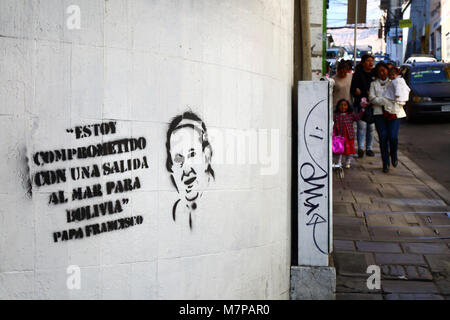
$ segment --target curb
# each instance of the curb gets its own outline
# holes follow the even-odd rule
[[[406,168],[412,172],[415,177],[421,181],[426,185],[435,193],[448,205],[450,205],[450,192],[444,187],[425,172],[419,166],[406,156],[398,149],[398,156],[399,162],[401,162]]]

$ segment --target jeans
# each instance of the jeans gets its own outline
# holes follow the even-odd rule
[[[360,121],[357,121],[357,134],[358,150],[372,150],[374,126],[374,124],[368,124],[362,120],[358,120]]]
[[[400,125],[400,119],[396,119],[391,121],[386,120],[383,115],[374,115],[376,129],[379,137],[380,144],[380,148],[383,164],[384,165],[389,165],[390,163],[389,155],[395,159],[397,158],[398,144],[398,136]]]

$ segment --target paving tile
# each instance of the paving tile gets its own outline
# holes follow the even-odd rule
[[[417,179],[413,177],[407,176],[402,176],[390,174],[388,175],[379,174],[376,174],[370,178],[374,182],[372,183],[385,184],[387,183],[392,184],[422,184],[422,182]]]
[[[450,211],[450,207],[446,206],[442,201],[442,205],[435,205],[429,206],[423,205],[425,206],[419,205],[415,205],[411,211],[420,212],[446,212]]]
[[[400,246],[398,243],[390,242],[380,242],[360,241],[356,241],[356,246],[358,250],[359,251],[363,252],[394,253],[401,253],[402,251]]]
[[[347,188],[351,190],[358,190],[359,187],[364,186],[369,186],[374,184],[370,177],[368,176],[364,176],[366,177],[360,178],[347,179],[344,183]]]
[[[439,290],[433,282],[416,281],[394,280],[383,280],[381,284],[383,292],[388,293],[403,293],[422,294],[426,293],[427,294],[438,294]]]
[[[384,296],[386,300],[445,300],[442,296],[434,294],[388,294]]]
[[[435,282],[439,289],[441,293],[441,294],[446,295],[450,295],[450,280],[446,279],[444,280],[439,280]]]
[[[397,212],[412,212],[416,211],[412,206],[404,205],[389,204],[390,211]]]
[[[387,213],[380,214],[382,213],[378,214],[367,214],[366,218],[367,222],[367,224],[371,227],[379,226],[384,227],[398,227],[402,226],[406,227],[409,226],[408,222],[403,214]]]
[[[402,245],[406,253],[428,254],[450,254],[450,250],[449,250],[447,245],[443,243],[403,243]]]
[[[412,214],[406,214],[404,215],[403,215],[408,225],[413,226],[419,226],[420,224],[420,222],[416,215]]]
[[[347,190],[343,189],[345,190],[336,190],[333,195],[334,196],[347,197],[345,196],[352,197],[352,192],[351,190]]]
[[[334,217],[333,221],[335,225],[353,225],[364,226],[365,224],[365,219],[360,217],[355,217],[341,216],[337,216],[339,217]]]
[[[430,190],[427,186],[423,185],[394,185],[393,187],[403,196],[401,197],[410,198],[423,198],[436,199],[440,199],[435,193]]]
[[[344,187],[345,181],[344,181],[337,176],[338,175],[333,174],[333,189],[345,189]]]
[[[333,255],[336,268],[339,275],[359,275],[364,276],[368,275],[366,272],[369,265],[375,265],[373,258],[371,254],[356,253],[348,252],[337,252],[333,254]]]
[[[405,267],[406,271],[406,274],[408,279],[418,279],[419,277],[419,275],[416,267],[414,266],[407,266]]]
[[[406,272],[406,276],[408,280],[420,280],[429,281],[433,280],[433,276],[432,275],[428,269],[423,267],[409,266],[405,266]]]
[[[382,184],[384,185],[380,185],[378,188],[379,193],[381,193],[382,197],[390,198],[394,198],[399,196],[399,194],[398,190],[393,187],[392,185],[388,184]]]
[[[376,253],[375,255],[376,263],[380,265],[403,265],[401,264],[408,265],[426,265],[425,260],[424,262],[423,256],[414,254],[405,254],[383,253]]]
[[[395,169],[390,171],[390,175],[394,177],[406,177],[415,178],[415,176],[412,172],[408,170],[403,167],[403,168],[398,167],[398,168]]]
[[[377,172],[381,172],[382,168],[381,159],[379,162],[375,162],[367,163],[362,164],[362,168],[370,172],[374,171]]]
[[[381,265],[382,274],[388,276],[390,275],[390,270],[389,265],[383,265],[382,267]]]
[[[383,296],[380,294],[376,294],[358,293],[340,293],[336,294],[336,300],[383,300]]]
[[[367,230],[364,226],[358,225],[337,225],[335,224],[333,228],[334,239],[345,240],[369,240],[370,238]]]
[[[350,181],[348,180],[368,180],[369,178],[370,173],[366,171],[366,170],[362,168],[355,167],[351,170],[346,170],[345,172],[345,176],[344,180]]]
[[[379,228],[381,227],[371,228],[369,226],[369,233],[373,240],[380,241],[416,241],[421,239],[419,238],[427,238],[431,239],[437,237],[436,233],[434,228],[411,227],[389,228]],[[447,230],[443,229],[442,232],[444,232]]]
[[[340,190],[346,192],[333,192],[333,203],[351,203],[355,202],[355,199],[353,197],[351,190]]]
[[[419,206],[425,208],[432,207],[436,207],[440,209],[446,207],[446,204],[442,200],[438,199],[415,198],[390,198],[372,197],[371,199],[373,203],[382,203],[391,205],[415,207]]]
[[[386,279],[393,279],[391,278],[398,279],[406,279],[406,273],[404,268],[400,265],[384,265],[382,266],[382,270],[383,278]]]
[[[355,247],[353,241],[345,240],[334,240],[334,251],[338,251],[336,252],[343,251],[355,251]]]
[[[355,183],[351,181],[350,181],[343,182],[347,189],[355,191],[361,190],[359,191],[369,192],[373,194],[373,195],[378,194],[379,194],[378,189],[379,184],[367,183],[363,184]]]
[[[357,213],[360,212],[363,214],[365,212],[389,212],[391,211],[388,204],[382,203],[362,204],[354,203],[353,206],[355,210]]]
[[[439,212],[427,212],[426,214],[422,213],[422,214],[417,213],[416,216],[419,221],[421,225],[426,226],[431,226],[429,225],[436,226],[446,226],[450,227],[450,220],[448,216],[447,215],[446,211],[441,211]]]
[[[393,265],[391,266],[390,267],[390,274],[397,277],[404,277],[406,275],[405,272],[405,268],[404,270],[403,266],[397,265]]]
[[[376,289],[372,290],[368,289],[367,284],[367,277],[356,277],[342,276],[338,275],[336,281],[336,293],[370,293],[374,294],[379,293],[382,291]]]
[[[352,191],[353,196],[355,199],[357,203],[363,203],[370,204],[372,203],[371,198],[372,195],[373,197],[373,193],[372,192],[356,191]]]
[[[428,280],[433,280],[433,276],[432,275],[428,269],[423,267],[417,267],[417,268],[419,275],[419,279]]]
[[[433,202],[431,206],[423,205],[398,205],[390,203],[389,206],[393,212],[418,212],[416,213],[424,212],[445,212],[449,211],[447,206],[435,205],[437,204]]]
[[[351,203],[333,203],[333,214],[337,216],[355,216],[355,211]]]
[[[429,265],[432,272],[444,273],[445,274],[450,275],[450,255],[425,255],[425,257]]]

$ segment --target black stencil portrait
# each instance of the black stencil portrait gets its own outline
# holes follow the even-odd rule
[[[189,215],[189,228],[193,229],[192,212],[198,208],[198,204],[202,197],[204,190],[215,177],[211,164],[211,159],[213,154],[212,147],[208,139],[206,124],[195,113],[188,111],[182,114],[177,116],[171,121],[167,132],[166,149],[167,153],[166,168],[171,174],[171,180],[179,195],[179,199],[174,204],[172,210],[172,217],[175,222],[177,218],[177,214],[184,213]]]

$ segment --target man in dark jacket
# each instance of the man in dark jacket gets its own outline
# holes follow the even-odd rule
[[[361,62],[356,68],[352,80],[350,92],[354,99],[354,109],[357,114],[361,108],[360,102],[364,96],[368,102],[369,91],[372,80],[373,82],[374,73],[373,69],[374,65],[374,58],[370,55],[362,55]],[[357,122],[358,155],[361,159],[364,155],[364,149],[367,156],[374,156],[372,149],[373,138],[374,134],[374,124],[361,120]]]

